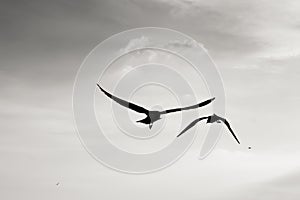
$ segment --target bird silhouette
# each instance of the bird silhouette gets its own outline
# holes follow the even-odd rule
[[[223,122],[227,127],[235,139],[238,143],[239,145],[240,143],[238,139],[231,128],[229,123],[226,119],[219,116],[215,114],[213,114],[213,115],[205,117],[202,117],[195,120],[188,125],[185,129],[181,131],[179,135],[176,136],[178,137],[180,136],[188,130],[193,127],[199,122],[206,119],[207,120],[206,123],[219,123]]]
[[[149,129],[151,129],[153,125],[153,123],[159,120],[160,120],[162,115],[176,112],[193,109],[197,108],[202,107],[212,102],[215,98],[212,98],[202,102],[194,105],[181,108],[177,108],[165,110],[164,111],[150,110],[144,108],[140,106],[130,102],[126,101],[115,96],[111,94],[105,90],[98,84],[97,85],[102,92],[107,96],[113,100],[117,103],[132,110],[136,112],[141,113],[146,115],[146,117],[140,120],[139,120],[135,122],[146,124],[144,125],[149,125]]]

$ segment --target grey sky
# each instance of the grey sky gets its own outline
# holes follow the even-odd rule
[[[1,92],[0,105],[0,155],[1,159],[0,172],[0,194],[7,199],[100,199],[209,199],[282,199],[293,200],[299,198],[299,178],[300,150],[299,122],[300,46],[300,2],[295,0],[233,1],[170,0],[114,1],[95,0],[81,1],[1,1],[0,12],[0,88]],[[205,136],[200,133],[208,129],[199,126],[199,136],[189,152],[173,166],[157,173],[135,176],[119,173],[106,168],[97,162],[85,151],[76,135],[72,112],[72,89],[76,73],[85,56],[100,42],[113,34],[129,29],[143,26],[154,26],[170,28],[186,33],[204,45],[216,63],[222,76],[226,93],[226,113],[243,145],[237,146],[230,135],[224,134],[210,157],[202,161],[196,159]],[[246,150],[248,145],[254,148],[250,151]]]

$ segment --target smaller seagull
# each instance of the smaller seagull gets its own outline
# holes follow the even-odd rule
[[[235,139],[238,143],[239,145],[240,143],[238,139],[231,128],[229,123],[226,119],[219,116],[215,114],[213,114],[213,115],[205,117],[202,117],[197,119],[192,122],[182,131],[181,132],[177,137],[181,136],[182,134],[194,126],[199,122],[206,119],[207,120],[206,123],[219,123],[223,122],[227,127]]]
[[[56,185],[57,186],[61,183],[57,182]]]

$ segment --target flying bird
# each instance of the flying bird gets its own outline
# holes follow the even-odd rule
[[[226,119],[219,116],[215,114],[213,114],[213,115],[205,117],[202,117],[197,119],[192,122],[183,130],[181,132],[177,137],[181,136],[184,133],[188,130],[193,127],[199,122],[206,119],[207,120],[206,123],[219,123],[223,122],[227,127],[235,139],[238,143],[239,145],[240,143],[238,139],[231,128],[229,123]]]
[[[145,118],[137,121],[135,122],[146,124],[144,125],[149,125],[149,129],[151,129],[153,125],[153,123],[159,120],[160,120],[162,115],[176,112],[181,111],[193,109],[197,108],[202,107],[212,102],[215,98],[212,98],[202,102],[195,105],[190,106],[181,108],[177,108],[165,110],[163,111],[149,110],[133,103],[126,101],[115,96],[106,91],[98,84],[97,85],[102,92],[107,96],[113,100],[117,103],[134,111],[140,113],[144,114],[147,116]]]

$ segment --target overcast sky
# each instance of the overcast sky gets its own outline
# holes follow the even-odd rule
[[[0,121],[0,194],[5,199],[121,199],[218,199],[230,199],[297,200],[300,195],[300,140],[299,129],[300,95],[299,91],[300,79],[300,2],[296,0],[281,1],[277,0],[229,1],[213,0],[209,1],[195,0],[127,0],[122,1],[110,0],[34,1],[8,1],[1,1],[0,12]],[[206,159],[202,161],[197,159],[204,136],[200,135],[185,156],[172,166],[156,173],[143,175],[131,175],[119,173],[101,165],[85,151],[76,134],[72,111],[72,90],[77,71],[86,55],[99,43],[113,34],[129,29],[147,26],[165,27],[180,31],[194,38],[206,48],[217,65],[223,79],[226,96],[226,115],[232,123],[242,143],[239,147],[229,135],[223,135],[214,152]],[[252,150],[248,150],[247,146],[252,146]]]

